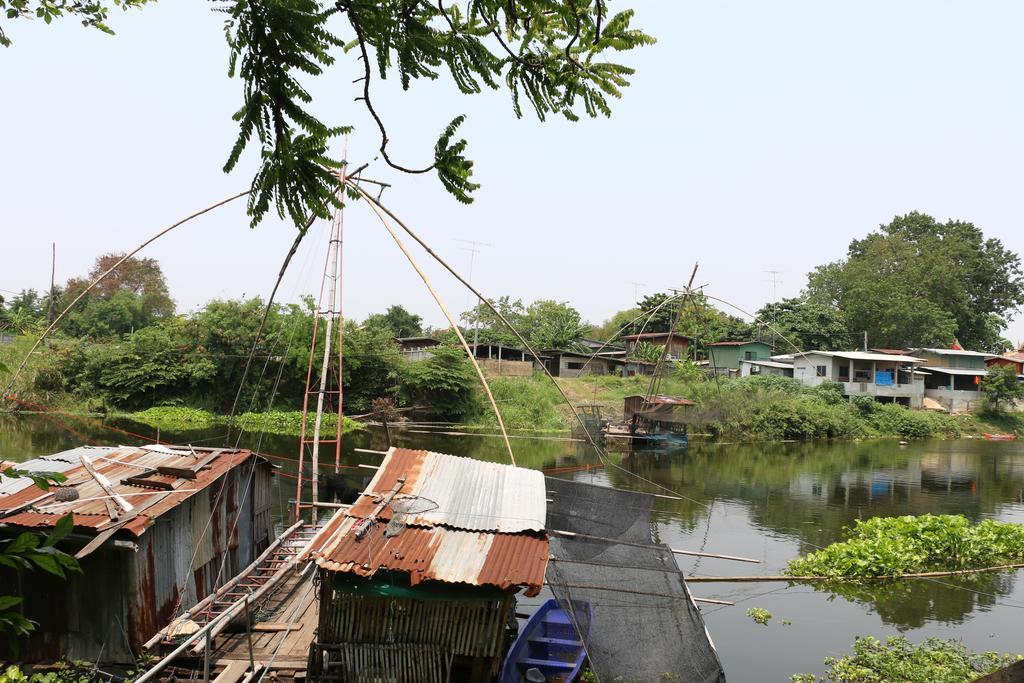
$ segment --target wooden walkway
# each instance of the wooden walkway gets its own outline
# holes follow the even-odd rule
[[[308,653],[318,621],[318,606],[312,565],[307,565],[305,572],[296,571],[255,615],[251,635],[252,658],[257,670],[266,669],[265,677],[271,680],[283,678],[305,678]],[[218,678],[218,683],[232,683],[245,679],[250,672],[250,635],[245,632],[244,621],[229,632],[222,633],[214,640],[212,651],[211,672],[228,673],[229,667],[237,673]]]
[[[293,527],[279,538],[279,542],[217,593],[203,601],[184,616],[197,626],[208,625],[211,629],[209,667],[209,680],[219,683],[235,683],[259,680],[304,680],[309,649],[318,623],[318,606],[315,585],[315,567],[312,563],[296,564],[297,556],[321,527],[306,524]],[[176,657],[160,678],[164,681],[182,677],[204,679],[206,667],[206,638],[192,640],[186,651]],[[150,642],[165,653],[175,648],[173,640],[163,641],[159,635]]]

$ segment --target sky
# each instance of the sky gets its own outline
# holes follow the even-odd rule
[[[380,83],[374,103],[388,124],[392,157],[409,166],[428,164],[437,135],[454,115],[468,115],[463,131],[481,188],[470,207],[454,201],[433,175],[409,176],[390,171],[373,158],[380,138],[356,97],[361,65],[348,54],[311,86],[318,113],[331,123],[355,125],[347,157],[354,163],[371,162],[367,175],[392,183],[382,200],[466,275],[488,296],[570,301],[591,322],[599,323],[645,294],[683,285],[698,261],[697,285],[738,307],[726,312],[754,311],[773,297],[797,296],[814,266],[844,257],[848,243],[909,210],[970,221],[1017,253],[1024,253],[1024,148],[1024,4],[1015,1],[873,0],[846,1],[616,0],[612,8],[635,7],[635,24],[657,37],[659,43],[619,57],[638,71],[609,119],[539,122],[531,115],[516,120],[506,92],[464,96],[446,81],[416,83],[404,93],[393,80]],[[83,28],[75,20],[4,22],[14,47],[0,49],[0,126],[0,294],[49,286],[51,243],[56,243],[58,283],[87,272],[97,254],[131,249],[173,221],[248,187],[256,161],[250,153],[229,176],[221,170],[237,132],[230,115],[241,105],[241,83],[228,77],[222,19],[204,2],[162,3],[111,18],[116,37]],[[294,235],[292,225],[270,218],[252,230],[241,200],[186,224],[142,252],[160,261],[180,310],[189,311],[213,299],[268,294]],[[345,210],[344,314],[359,319],[399,302],[437,327],[445,320],[416,274],[363,202]],[[329,225],[321,220],[306,239],[281,287],[283,301],[318,290]],[[473,304],[466,292],[416,251],[449,308],[459,313]],[[1006,333],[1012,341],[1024,340],[1024,317],[1018,316]],[[480,242],[474,257],[465,239]]]

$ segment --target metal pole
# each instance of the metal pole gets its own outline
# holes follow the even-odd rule
[[[52,245],[51,283],[47,317],[48,323],[52,323],[54,316],[55,279],[55,241]]]
[[[209,629],[205,634],[204,659],[204,683],[210,683],[210,665],[211,643],[211,637]]]
[[[249,607],[249,595],[246,595],[245,600],[245,611],[246,629],[248,652],[251,672],[255,674],[255,667],[253,653],[251,626],[251,621]]]

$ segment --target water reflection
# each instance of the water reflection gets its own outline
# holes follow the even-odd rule
[[[740,565],[716,560],[679,558],[683,572],[700,574],[779,573],[789,559],[841,539],[844,528],[865,517],[926,513],[962,514],[975,521],[988,517],[1024,522],[1024,443],[962,440],[915,442],[904,448],[891,441],[723,445],[692,441],[687,452],[631,451],[610,454],[615,467],[605,467],[583,441],[560,438],[513,438],[517,463],[558,476],[659,493],[649,482],[679,494],[683,500],[656,499],[654,513],[658,537],[673,546],[758,557],[762,565]],[[922,630],[921,635],[959,636],[973,649],[1024,650],[1013,636],[1001,643],[990,639],[990,634],[1015,633],[1024,596],[1015,574],[990,575],[878,584],[785,587],[778,584],[694,584],[696,594],[739,601],[738,606],[708,614],[709,624],[731,680],[786,680],[791,672],[821,670],[821,656],[845,651],[857,634],[885,635],[885,629]],[[15,461],[80,445],[83,439],[40,417],[0,417],[0,457]],[[499,462],[508,461],[501,438],[401,430],[395,432],[396,445],[434,450]],[[295,474],[296,437],[242,434],[240,444],[283,457],[283,474]],[[354,448],[384,449],[384,434],[372,430],[345,438],[343,462],[348,466],[379,463],[380,455],[356,452]],[[794,621],[784,631],[751,626],[742,613],[748,606],[765,606]],[[139,443],[126,435],[106,431],[100,424],[72,422],[82,436],[102,444]],[[222,443],[224,428],[162,435],[167,441]],[[277,493],[282,512],[294,492],[294,480],[282,478]],[[151,427],[119,423],[140,434],[153,435]]]

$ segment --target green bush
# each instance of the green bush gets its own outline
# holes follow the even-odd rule
[[[926,515],[919,516],[879,517],[857,521],[853,527],[847,529],[848,539],[790,561],[784,573],[796,576],[869,577],[933,571],[953,571],[1024,562],[1024,525],[987,520],[973,526],[963,515]]]
[[[948,415],[944,414],[921,411],[912,411],[899,404],[880,404],[870,416],[870,424],[883,434],[893,435],[908,438],[925,438],[945,434],[953,436],[958,436],[960,432],[957,422]]]

